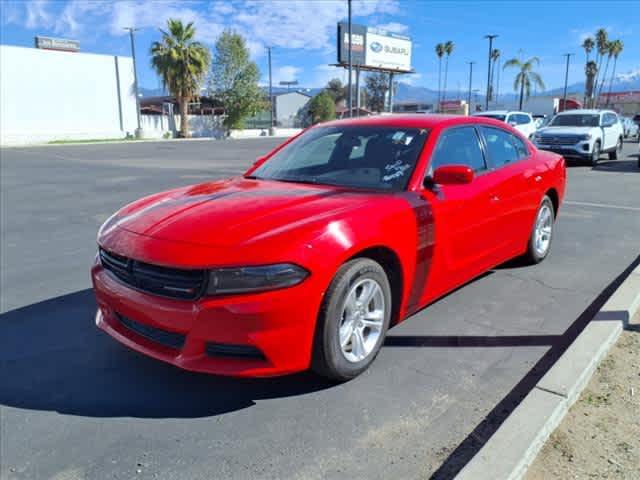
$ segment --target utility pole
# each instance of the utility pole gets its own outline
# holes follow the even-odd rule
[[[566,65],[565,78],[564,87],[563,100],[561,112],[562,111],[566,110],[567,91],[568,81],[568,75],[569,69],[570,57],[574,55],[573,53],[566,53],[562,55],[566,57]]]
[[[134,80],[134,91],[136,104],[137,124],[137,128],[135,134],[136,138],[140,138],[142,135],[141,122],[140,105],[138,88],[138,84],[136,63],[135,48],[134,33],[140,29],[132,27],[126,27],[123,29],[129,31],[130,37],[132,57],[133,62]]]
[[[489,34],[484,36],[485,39],[489,39],[489,46],[488,63],[487,82],[486,97],[485,106],[485,110],[488,110],[489,106],[489,99],[491,79],[491,68],[492,58],[491,60],[492,51],[493,39],[499,36],[495,34]]]
[[[470,61],[466,63],[468,63],[470,67],[469,78],[468,99],[468,107],[469,111],[468,114],[471,114],[471,104],[472,86],[473,66],[476,62],[472,61]]]
[[[349,117],[353,117],[353,110],[352,87],[352,0],[347,0],[348,4],[348,76],[349,74],[348,83],[348,101]]]
[[[270,113],[270,122],[269,135],[273,135],[274,131],[274,117],[273,113],[274,108],[273,104],[272,85],[272,68],[271,53],[273,47],[270,46],[266,47],[268,51],[268,60],[269,82],[269,91]]]

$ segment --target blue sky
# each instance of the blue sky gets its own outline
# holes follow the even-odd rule
[[[136,44],[141,87],[156,88],[160,84],[149,64],[148,50],[151,42],[159,38],[158,27],[162,27],[170,17],[195,22],[200,40],[211,46],[224,28],[232,28],[244,35],[254,60],[258,63],[265,82],[267,77],[266,45],[273,46],[274,81],[297,79],[301,86],[312,87],[323,86],[332,76],[347,80],[344,71],[327,65],[336,61],[336,22],[346,17],[346,0],[269,0],[247,1],[173,1],[143,0],[130,1],[46,0],[22,1],[2,0],[1,17],[1,43],[32,47],[35,34],[78,39],[83,52],[130,55],[129,40],[123,26],[140,27]],[[450,60],[448,87],[466,89],[468,82],[468,60],[476,61],[474,88],[485,89],[488,44],[482,37],[487,33],[500,34],[494,45],[502,51],[502,58],[538,56],[542,62],[538,70],[549,89],[561,86],[564,80],[564,52],[576,53],[570,70],[569,83],[582,80],[585,57],[580,45],[583,38],[601,26],[607,28],[611,37],[623,39],[626,47],[618,61],[618,73],[640,70],[640,2],[636,1],[541,1],[533,2],[393,0],[353,0],[354,22],[384,28],[411,36],[414,42],[413,65],[417,74],[404,76],[403,80],[415,85],[437,88],[437,61],[434,51],[435,43],[451,40],[456,44]],[[501,74],[501,92],[510,91],[514,74],[507,71]]]

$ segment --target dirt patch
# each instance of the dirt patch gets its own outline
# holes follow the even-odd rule
[[[557,429],[552,434],[527,472],[526,480],[569,479],[615,479],[636,480],[640,478],[640,330],[637,323],[625,330],[606,358],[600,365],[590,382]]]

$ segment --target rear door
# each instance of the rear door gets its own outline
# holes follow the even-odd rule
[[[498,179],[495,189],[492,193],[492,197],[497,199],[496,203],[499,209],[499,218],[496,223],[499,234],[494,240],[499,251],[497,261],[504,261],[520,253],[525,246],[530,233],[534,216],[542,196],[541,188],[544,166],[538,164],[524,141],[517,136],[501,128],[482,126],[480,129],[485,146],[489,165]]]

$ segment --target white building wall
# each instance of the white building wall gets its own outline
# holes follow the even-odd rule
[[[133,63],[131,57],[125,57],[43,50],[39,49],[0,45],[0,144],[18,144],[44,142],[52,140],[124,137],[128,133],[133,134],[137,126],[135,99],[133,88]]]

